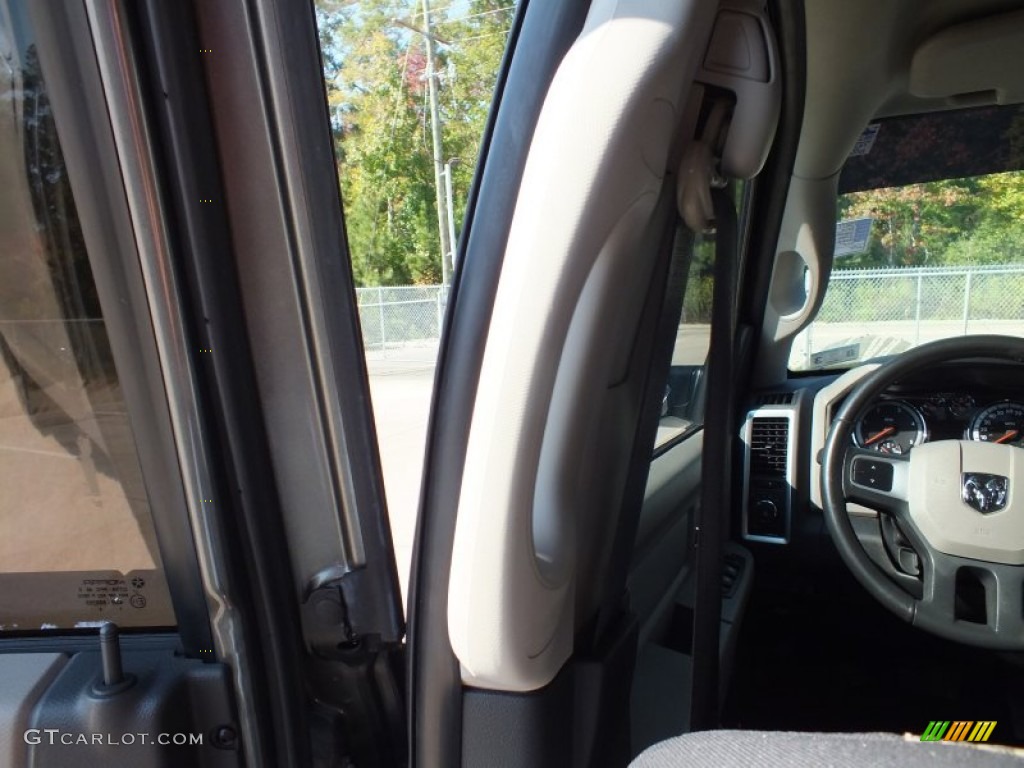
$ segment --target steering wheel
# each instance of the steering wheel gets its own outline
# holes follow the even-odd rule
[[[837,411],[824,446],[822,466],[823,511],[830,534],[847,566],[868,592],[899,617],[934,634],[962,643],[1003,650],[1024,650],[1024,449],[1008,445],[964,440],[943,440],[917,445],[905,455],[886,455],[854,446],[851,437],[857,417],[886,388],[925,366],[958,360],[986,358],[1024,363],[1024,338],[987,335],[942,340],[912,349],[887,362],[859,382]],[[868,556],[857,537],[847,511],[846,502],[855,502],[878,511],[881,525],[893,524],[901,535],[899,556],[911,564],[909,571],[917,573],[915,589],[909,590],[897,582],[898,567],[889,575]],[[965,576],[984,589],[984,615],[957,613],[957,592]]]

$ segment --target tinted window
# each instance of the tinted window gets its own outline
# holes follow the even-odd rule
[[[0,629],[17,631],[79,627],[110,619],[123,626],[167,626],[175,624],[130,424],[59,143],[25,6],[14,2],[0,18]]]

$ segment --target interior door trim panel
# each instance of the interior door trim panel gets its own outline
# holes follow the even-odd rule
[[[0,698],[0,768],[21,768],[28,764],[28,748],[23,735],[29,727],[32,711],[43,693],[68,660],[62,653],[24,653],[20,654],[0,654],[0,678],[3,682],[3,694]]]

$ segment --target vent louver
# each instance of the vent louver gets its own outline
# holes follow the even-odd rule
[[[794,393],[790,392],[775,392],[771,393],[764,393],[758,396],[757,401],[759,405],[781,405],[792,404],[794,397]]]
[[[757,476],[786,476],[789,429],[789,419],[782,417],[759,417],[753,419],[751,427],[751,443],[750,447],[751,467],[751,474]]]

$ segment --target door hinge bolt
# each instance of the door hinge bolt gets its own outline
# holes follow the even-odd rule
[[[215,748],[229,750],[237,748],[237,732],[231,725],[222,725],[215,729],[213,736],[213,744]]]

